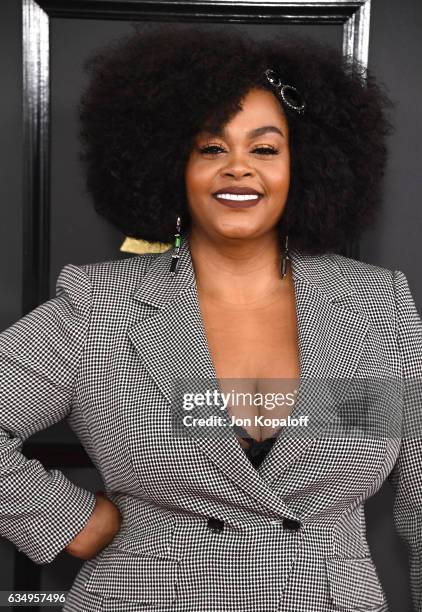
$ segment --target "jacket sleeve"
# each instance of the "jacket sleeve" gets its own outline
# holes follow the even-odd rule
[[[95,494],[73,484],[60,470],[46,470],[38,460],[29,460],[22,453],[22,443],[33,434],[58,422],[69,414],[74,386],[89,327],[91,308],[91,288],[89,278],[80,267],[69,264],[62,269],[57,280],[56,296],[40,305],[0,334],[0,536],[4,536],[37,564],[50,563],[83,528],[92,514],[95,504]]]
[[[394,521],[397,531],[407,545],[409,553],[410,577],[413,605],[416,612],[422,612],[422,441],[422,395],[421,391],[422,371],[422,323],[418,313],[405,276],[401,271],[395,271],[394,278],[397,312],[397,339],[401,355],[402,367],[403,410],[401,447],[396,463],[389,477],[395,493],[393,513]]]

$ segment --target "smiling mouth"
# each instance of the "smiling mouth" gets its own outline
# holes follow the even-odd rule
[[[263,195],[257,194],[245,194],[223,193],[213,194],[214,199],[215,199],[220,203],[227,206],[234,208],[241,208],[250,207],[256,205]]]

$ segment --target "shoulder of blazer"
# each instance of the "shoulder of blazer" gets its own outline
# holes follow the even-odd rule
[[[355,290],[355,299],[362,309],[369,315],[374,314],[378,317],[383,313],[390,319],[395,319],[396,313],[396,308],[394,278],[395,273],[394,270],[369,263],[335,253],[328,253],[329,257],[336,265],[342,275]]]
[[[77,266],[84,271],[91,281],[92,295],[94,301],[108,300],[115,298],[129,297],[140,283],[142,278],[156,258],[162,254],[159,253],[148,253],[122,259],[106,261],[81,265]]]
[[[354,288],[358,291],[365,288],[369,289],[384,290],[387,294],[393,291],[394,270],[376,265],[335,253],[328,253],[329,256],[339,269],[341,273]]]

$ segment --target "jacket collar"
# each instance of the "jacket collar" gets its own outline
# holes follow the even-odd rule
[[[189,237],[185,236],[182,240],[177,274],[172,277],[169,273],[170,265],[173,249],[168,250],[156,257],[133,294],[134,299],[149,304],[161,309],[174,300],[184,291],[193,287],[196,283],[194,271],[189,244]],[[355,291],[340,272],[338,267],[328,254],[307,254],[292,248],[290,254],[292,274],[294,281],[307,283],[322,294],[331,302],[353,295]]]

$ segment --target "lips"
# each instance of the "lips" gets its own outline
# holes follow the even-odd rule
[[[248,187],[237,186],[235,187],[229,187],[218,190],[211,195],[221,204],[234,208],[241,208],[250,207],[256,205],[263,196],[263,194],[252,188]]]
[[[263,194],[252,188],[237,186],[238,187],[233,186],[229,187],[223,188],[217,191],[212,194],[214,196],[221,194],[225,194],[246,195],[254,195],[261,196]]]

